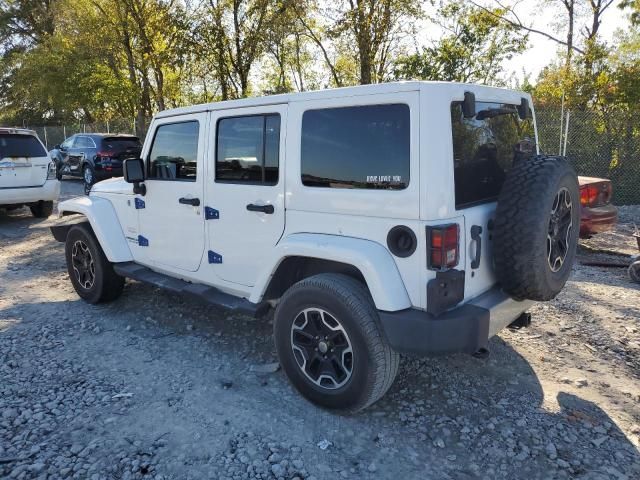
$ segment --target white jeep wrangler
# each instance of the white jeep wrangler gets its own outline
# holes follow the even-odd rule
[[[527,93],[474,85],[413,81],[221,102],[163,111],[154,117],[140,159],[125,160],[124,177],[96,183],[89,195],[60,203],[59,210],[64,219],[51,229],[57,240],[65,242],[69,276],[79,296],[92,303],[116,299],[123,289],[124,277],[150,282],[175,292],[193,295],[220,306],[260,316],[274,307],[274,337],[281,366],[293,384],[306,398],[325,407],[355,411],[373,403],[389,389],[397,372],[400,352],[421,355],[484,351],[490,337],[514,321],[524,323],[530,302],[550,300],[562,289],[571,271],[579,229],[579,196],[576,175],[563,158],[538,155],[531,99]]]

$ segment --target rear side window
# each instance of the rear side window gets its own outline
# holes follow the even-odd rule
[[[406,188],[409,184],[410,166],[410,110],[407,104],[387,104],[311,110],[304,112],[302,122],[301,157],[302,182],[305,186],[316,187],[374,189],[386,189],[397,190]]]
[[[530,155],[535,151],[533,123],[531,119],[520,119],[515,105],[487,102],[476,102],[476,117],[464,118],[461,104],[455,101],[451,106],[451,112],[456,208],[459,209],[496,200],[499,194],[508,171],[515,162]]]
[[[47,156],[47,153],[39,141],[34,136],[18,134],[0,134],[0,159],[16,157],[43,157]]]
[[[188,121],[179,123],[161,125],[156,130],[149,157],[149,179],[170,180],[196,181],[199,132],[199,121]]]
[[[217,128],[216,182],[237,183],[244,183],[256,185],[274,185],[278,184],[279,166],[280,123],[280,116],[275,114],[225,118],[219,120]]]
[[[93,140],[91,138],[83,136],[78,136],[80,137],[76,137],[74,144],[74,148],[95,148],[95,144]]]

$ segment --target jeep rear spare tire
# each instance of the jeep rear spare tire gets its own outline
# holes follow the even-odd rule
[[[508,173],[499,197],[495,220],[493,252],[496,275],[503,289],[515,298],[542,301],[550,300],[560,292],[570,275],[578,240],[580,213],[580,197],[576,173],[564,157],[536,156],[517,163]]]

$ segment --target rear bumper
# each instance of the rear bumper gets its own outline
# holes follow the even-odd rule
[[[497,287],[494,288],[468,303],[436,316],[421,310],[409,309],[396,312],[378,312],[384,333],[393,350],[400,352],[427,356],[451,353],[473,353],[487,346],[489,339],[516,319],[519,315],[527,310],[535,302],[529,301],[515,301]]]
[[[581,210],[580,237],[585,237],[611,230],[616,225],[618,216],[616,207],[612,204],[600,207],[582,207]]]
[[[31,203],[41,201],[53,201],[58,199],[60,191],[60,182],[57,180],[47,180],[42,186],[28,187],[6,188],[0,188],[0,205],[11,205]]]

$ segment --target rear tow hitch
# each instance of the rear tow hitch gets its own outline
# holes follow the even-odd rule
[[[508,326],[509,329],[514,330],[518,330],[522,328],[526,328],[530,326],[531,322],[531,314],[527,312],[523,313],[510,324]]]

